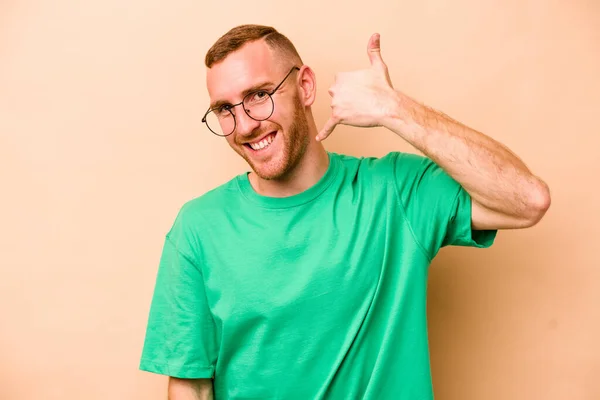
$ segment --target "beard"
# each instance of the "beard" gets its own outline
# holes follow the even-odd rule
[[[293,121],[288,130],[284,134],[281,130],[276,134],[280,137],[276,139],[282,141],[282,150],[268,161],[256,163],[245,151],[237,151],[246,161],[259,178],[266,180],[284,180],[295,168],[299,163],[305,153],[310,141],[308,120],[303,110],[303,106],[298,95],[294,100],[294,112]]]

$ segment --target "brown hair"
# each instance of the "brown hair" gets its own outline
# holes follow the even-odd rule
[[[247,43],[259,40],[264,39],[269,47],[295,63],[303,64],[302,60],[293,44],[287,37],[280,33],[274,27],[259,25],[247,24],[235,27],[231,29],[217,40],[208,51],[205,58],[205,64],[209,69],[216,63],[223,60],[231,53],[237,50]]]

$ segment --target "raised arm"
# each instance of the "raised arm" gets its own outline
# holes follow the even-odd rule
[[[472,226],[476,229],[500,229],[523,228],[535,225],[544,215],[550,204],[550,195],[547,185],[530,171],[520,158],[499,142],[451,118],[440,112],[420,104],[401,93],[397,92],[397,108],[385,123],[388,128],[406,140],[446,171],[451,176],[468,192],[472,199]]]
[[[168,384],[168,400],[214,400],[213,384],[211,379],[182,379],[170,377]]]
[[[472,198],[472,226],[476,229],[504,229],[529,227],[537,223],[545,214],[550,204],[550,195],[548,187],[540,178],[533,174],[517,156],[497,141],[437,111],[419,103],[401,92],[394,89],[386,65],[381,57],[379,34],[371,36],[368,46],[368,53],[371,65],[368,69],[337,74],[335,83],[329,91],[332,98],[332,115],[316,138],[323,141],[338,123],[361,127],[380,126],[386,127],[407,141],[437,164],[463,187]]]

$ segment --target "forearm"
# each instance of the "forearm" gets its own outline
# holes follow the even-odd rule
[[[506,215],[528,219],[536,219],[538,211],[545,208],[547,185],[535,176],[519,158],[503,145],[489,137],[454,120],[442,113],[420,104],[402,93],[397,93],[396,101],[398,105],[391,117],[387,119],[385,125],[430,158],[458,182],[471,195],[472,199],[487,209]]]
[[[211,379],[187,379],[169,378],[168,389],[168,400],[214,400],[213,384]]]

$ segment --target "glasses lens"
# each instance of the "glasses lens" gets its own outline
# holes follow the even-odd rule
[[[247,114],[252,118],[259,121],[267,119],[270,117],[273,111],[274,105],[272,98],[269,94],[264,91],[256,91],[258,92],[251,93],[244,99],[244,103],[243,105],[245,109]]]
[[[233,114],[230,111],[224,110],[221,111],[217,109],[215,110],[211,110],[206,116],[206,123],[210,130],[217,135],[222,136],[226,136],[232,133],[235,127],[235,122]]]

